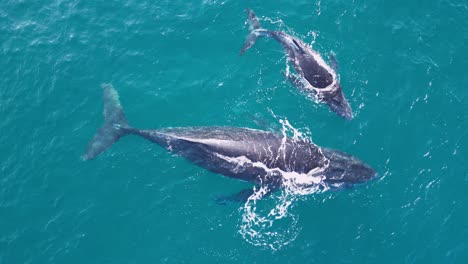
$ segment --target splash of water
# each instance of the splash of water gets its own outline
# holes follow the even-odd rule
[[[300,230],[298,223],[298,217],[294,214],[290,212],[290,207],[294,201],[294,197],[288,197],[283,190],[281,195],[272,199],[262,199],[269,191],[267,186],[263,186],[258,189],[254,189],[254,193],[249,198],[240,210],[242,213],[242,221],[239,232],[245,240],[253,245],[277,250],[295,240]]]
[[[295,240],[301,229],[298,225],[298,221],[299,217],[292,210],[297,201],[311,194],[329,189],[328,185],[323,181],[325,178],[322,173],[328,165],[326,158],[323,156],[326,165],[321,168],[316,168],[307,173],[287,172],[283,171],[278,168],[269,168],[264,164],[260,162],[254,162],[243,156],[241,157],[232,158],[223,156],[227,161],[235,163],[241,166],[249,165],[261,168],[266,171],[269,177],[276,177],[281,176],[283,188],[279,191],[271,190],[266,184],[259,187],[254,187],[254,192],[247,200],[245,204],[239,209],[242,215],[242,219],[239,232],[245,240],[253,245],[277,250],[290,243]],[[287,119],[279,119],[272,113],[282,126],[282,143],[277,156],[286,155],[286,140],[288,137],[294,140],[301,141],[305,141],[313,144],[310,136],[310,132],[302,132],[292,126]]]

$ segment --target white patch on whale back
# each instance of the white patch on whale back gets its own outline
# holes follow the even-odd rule
[[[211,138],[206,139],[194,138],[180,137],[176,137],[179,139],[191,142],[196,143],[207,145],[212,145],[210,146],[217,145],[226,145],[228,142],[229,144],[236,143],[234,142],[236,141]]]
[[[168,133],[167,135],[171,136],[172,138],[200,144],[211,146],[236,146],[243,147],[244,145],[244,141],[239,141],[231,139],[206,138],[199,138],[193,137],[179,136]],[[247,128],[243,128],[244,130],[248,130],[261,133],[261,132],[265,132],[257,129],[255,129]]]
[[[215,156],[224,160],[239,167],[244,167],[249,166],[263,169],[269,176],[274,177],[278,175],[282,176],[283,181],[292,181],[296,186],[321,185],[324,189],[329,187],[322,181],[326,178],[319,172],[323,172],[325,168],[316,168],[305,174],[304,173],[290,172],[286,172],[278,168],[270,168],[262,162],[255,162],[251,160],[244,156],[232,157],[226,156],[215,152]]]

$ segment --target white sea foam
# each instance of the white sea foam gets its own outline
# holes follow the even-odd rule
[[[325,166],[320,168],[315,168],[307,173],[287,172],[277,168],[270,168],[266,165],[260,162],[255,162],[244,156],[236,157],[230,157],[218,154],[218,157],[223,159],[240,167],[249,166],[260,168],[267,173],[266,180],[270,177],[281,177],[282,185],[281,190],[271,190],[268,185],[262,185],[253,188],[254,192],[247,200],[243,206],[239,209],[242,215],[239,232],[246,241],[254,245],[276,250],[294,241],[299,233],[300,229],[298,225],[298,215],[293,213],[292,210],[297,201],[308,195],[329,189],[328,185],[323,181],[325,177],[322,173],[328,165],[328,160],[323,156]],[[285,158],[286,152],[286,140],[288,137],[298,141],[306,141],[312,144],[311,138],[291,125],[287,119],[279,119],[272,113],[282,126],[282,143],[279,149],[277,158]]]

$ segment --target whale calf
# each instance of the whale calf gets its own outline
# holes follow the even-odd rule
[[[260,37],[271,37],[280,43],[284,49],[290,62],[291,62],[296,74],[290,73],[283,73],[291,82],[296,87],[307,94],[313,96],[319,101],[328,105],[330,109],[342,117],[349,120],[353,118],[353,114],[350,106],[342,91],[342,89],[336,73],[337,65],[334,55],[331,56],[331,63],[333,67],[330,67],[323,59],[319,53],[315,51],[308,45],[299,39],[279,31],[273,31],[262,28],[258,18],[251,9],[247,9],[249,29],[249,33],[239,55],[243,55],[256,41]]]
[[[171,152],[179,155],[199,166],[216,173],[253,183],[257,185],[268,184],[273,189],[281,188],[282,180],[281,173],[270,173],[274,172],[292,172],[314,176],[314,172],[320,171],[323,181],[331,187],[365,182],[375,177],[376,173],[372,168],[351,155],[335,150],[320,147],[310,142],[288,138],[282,135],[271,132],[247,128],[231,127],[190,127],[166,128],[150,130],[146,129],[139,129],[129,126],[120,103],[117,91],[110,85],[102,85],[103,93],[104,123],[98,130],[88,145],[82,157],[83,161],[94,159],[122,137],[128,135],[136,135],[155,143]]]

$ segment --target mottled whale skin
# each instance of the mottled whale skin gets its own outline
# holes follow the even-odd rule
[[[258,18],[252,10],[247,9],[249,29],[249,33],[246,39],[245,43],[240,52],[241,56],[253,45],[259,37],[271,37],[280,43],[284,49],[296,73],[286,73],[284,74],[291,82],[296,87],[307,94],[313,96],[319,101],[328,105],[330,109],[342,117],[349,120],[353,118],[353,114],[350,106],[344,95],[336,73],[337,65],[334,55],[330,59],[333,67],[330,67],[323,59],[319,53],[315,51],[308,45],[299,39],[283,32],[267,30],[261,27]]]
[[[281,173],[273,175],[267,171],[274,170],[282,172],[294,172],[304,174],[310,174],[318,169],[323,168],[324,182],[337,187],[341,184],[347,185],[365,182],[373,178],[376,174],[374,170],[363,162],[352,156],[339,151],[319,147],[312,143],[293,139],[271,132],[246,128],[230,127],[193,127],[169,128],[150,130],[133,128],[128,125],[116,91],[111,85],[103,85],[104,124],[98,130],[82,156],[83,160],[92,160],[125,135],[137,135],[163,147],[169,151],[179,155],[199,166],[216,173],[257,184],[267,184],[276,188],[281,187]]]

